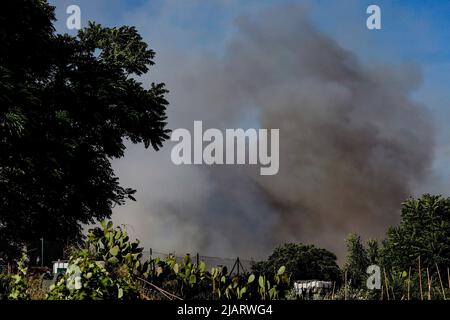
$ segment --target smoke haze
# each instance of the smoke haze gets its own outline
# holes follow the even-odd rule
[[[235,21],[236,31],[227,41],[223,55],[210,53],[189,57],[171,52],[158,52],[156,63],[166,65],[166,83],[170,92],[169,127],[193,129],[193,120],[203,120],[203,128],[280,128],[280,170],[276,176],[259,176],[259,166],[174,166],[169,156],[173,143],[168,141],[160,152],[152,152],[139,145],[130,145],[125,158],[115,161],[114,165],[123,185],[137,188],[137,201],[115,209],[114,221],[130,224],[132,232],[145,246],[175,251],[179,253],[197,251],[203,254],[263,258],[277,245],[287,242],[313,243],[333,251],[342,257],[345,249],[344,241],[348,233],[357,232],[365,238],[382,236],[388,226],[399,222],[401,202],[415,193],[416,187],[429,177],[434,147],[434,135],[431,119],[425,108],[412,100],[411,95],[421,84],[421,71],[413,66],[364,65],[356,55],[341,47],[331,38],[317,30],[308,20],[302,7],[284,5],[239,18]]]

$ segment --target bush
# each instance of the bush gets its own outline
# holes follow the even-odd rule
[[[229,275],[225,269],[221,267],[212,268],[210,272],[205,271],[205,263],[201,261],[197,264],[192,263],[189,256],[185,257],[182,262],[177,262],[174,257],[170,256],[164,261],[157,258],[144,264],[146,270],[143,274],[149,282],[179,297],[187,300],[198,299],[221,299],[244,300],[248,299],[259,300],[263,300],[284,299],[290,288],[289,283],[289,276],[285,271],[285,267],[280,267],[276,273],[256,274]],[[159,298],[151,296],[150,298]]]
[[[121,268],[116,269],[115,272],[110,272],[105,268],[104,263],[97,261],[93,261],[86,255],[81,254],[77,257],[71,257],[68,270],[62,278],[54,285],[50,289],[47,299],[52,300],[102,300],[110,299],[129,300],[138,298],[138,291],[128,270]]]
[[[17,274],[12,275],[9,285],[8,299],[13,300],[26,300],[30,298],[28,287],[28,269],[27,265],[28,261],[27,251],[26,247],[23,246],[21,259],[18,262],[17,267],[18,271]]]
[[[11,278],[9,275],[5,274],[0,274],[0,300],[3,300],[8,298],[8,295],[10,291],[11,282]]]
[[[287,274],[289,273],[292,281],[312,279],[328,281],[340,281],[340,270],[336,262],[337,258],[334,254],[325,249],[315,247],[314,245],[307,245],[301,244],[289,243],[275,248],[268,260],[256,263],[252,267],[252,271],[259,274],[275,274],[280,267],[285,266]]]
[[[139,260],[143,250],[138,246],[138,242],[130,242],[126,232],[120,227],[113,228],[112,222],[101,221],[101,227],[99,227],[89,230],[84,248],[78,249],[72,249],[72,253],[69,259],[69,267],[67,271],[64,275],[55,285],[51,286],[47,299],[52,300],[89,300],[112,299],[128,300],[139,298],[139,293],[135,281],[134,274],[141,266]]]

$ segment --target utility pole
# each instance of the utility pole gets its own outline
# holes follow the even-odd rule
[[[44,259],[44,239],[42,236],[40,240],[41,240],[41,267],[43,267]]]
[[[152,257],[153,253],[152,248],[150,248],[150,261],[149,259],[150,263],[150,268],[152,273],[152,275],[155,269],[155,267],[154,262]]]

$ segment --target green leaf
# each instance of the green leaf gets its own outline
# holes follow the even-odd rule
[[[263,276],[259,276],[259,281],[258,279],[259,283],[259,286],[262,288],[266,287],[265,286],[265,282]]]
[[[191,274],[189,280],[190,284],[192,285],[196,283],[196,276],[193,274]]]
[[[255,280],[255,275],[253,274],[251,274],[248,279],[248,283],[250,284],[251,283]]]
[[[120,288],[118,290],[118,299],[121,299],[123,296],[123,290],[124,289]]]
[[[109,250],[109,253],[113,256],[117,256],[119,252],[120,248],[119,250],[119,246],[115,245],[117,246],[115,246]]]
[[[247,289],[245,288],[247,287],[243,287],[241,288],[237,288],[237,297],[238,299],[242,299],[244,294],[245,294]]]
[[[276,288],[274,287],[269,290],[269,295],[270,299],[273,299],[275,295],[276,292]]]
[[[278,271],[277,274],[277,275],[281,275],[284,274],[285,270],[285,266],[281,266]]]
[[[120,260],[115,257],[112,257],[108,259],[108,262],[111,264],[117,264],[119,261]]]

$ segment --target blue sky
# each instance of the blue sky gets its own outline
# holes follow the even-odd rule
[[[343,46],[357,53],[360,59],[377,62],[396,63],[413,63],[419,65],[425,73],[425,89],[445,93],[446,84],[450,78],[450,18],[450,2],[445,0],[395,0],[377,1],[355,0],[278,0],[274,1],[266,0],[199,0],[195,1],[155,0],[96,0],[92,1],[52,0],[51,3],[56,6],[57,20],[57,28],[59,32],[70,32],[64,26],[66,17],[65,8],[71,4],[78,4],[82,11],[82,24],[85,25],[90,19],[108,26],[132,24],[135,16],[145,20],[145,31],[142,20],[135,22],[140,31],[159,38],[158,34],[170,34],[167,40],[166,46],[186,44],[185,51],[194,51],[199,48],[205,48],[216,51],[220,51],[227,38],[233,31],[233,21],[237,16],[251,14],[257,10],[274,4],[287,3],[303,4],[309,10],[311,19],[315,26],[334,38]],[[365,27],[366,9],[369,4],[378,4],[382,11],[382,30],[370,31]],[[188,38],[189,42],[174,38],[175,35]],[[163,20],[166,30],[158,29]],[[154,39],[147,39],[151,44]]]
[[[275,1],[265,0],[189,0],[185,1],[165,0],[52,0],[51,3],[56,6],[57,24],[57,31],[73,33],[65,28],[66,9],[69,4],[79,4],[82,14],[82,26],[90,19],[108,26],[116,26],[126,24],[135,25],[158,54],[163,55],[166,50],[182,50],[188,55],[196,55],[199,49],[220,54],[228,38],[235,32],[233,22],[239,15],[249,15],[262,8],[283,3],[303,4],[309,12],[309,16],[315,26],[338,41],[342,46],[356,53],[359,59],[369,63],[410,64],[418,66],[423,74],[423,82],[413,96],[432,111],[438,130],[437,136],[438,144],[436,161],[435,165],[442,174],[446,175],[447,156],[450,157],[450,130],[447,125],[447,120],[450,116],[449,106],[450,92],[447,88],[450,80],[450,1],[443,0],[393,0],[377,1],[355,0],[279,0]],[[367,17],[366,9],[369,4],[376,4],[380,6],[382,14],[382,30],[370,31],[364,26]]]

